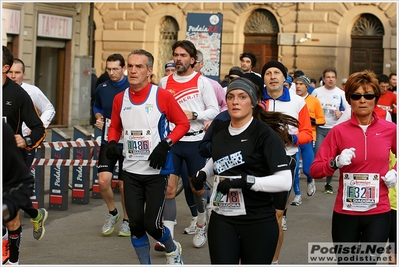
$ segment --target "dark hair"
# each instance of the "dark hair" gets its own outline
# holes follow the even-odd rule
[[[393,78],[391,77],[393,76],[397,76],[397,74],[395,73],[390,73],[389,75],[389,79]]]
[[[323,71],[323,76],[322,77],[324,78],[326,73],[329,72],[333,72],[337,78],[337,72],[335,68],[328,68]]]
[[[13,58],[14,58],[12,54],[7,47],[3,45],[2,51],[3,57],[3,61],[2,66],[9,65],[9,68],[7,72],[5,73],[8,73],[11,68],[13,64]]]
[[[120,66],[123,67],[125,66],[125,60],[121,54],[117,53],[111,55],[107,58],[106,62],[113,62],[120,61]]]
[[[389,83],[389,77],[385,74],[381,74],[377,76],[378,81],[379,85],[381,83]]]
[[[18,65],[18,63],[22,65],[22,72],[25,73],[25,66],[24,62],[20,59],[18,58],[14,58],[13,63],[17,63]]]
[[[193,59],[197,60],[197,50],[195,46],[191,41],[187,40],[182,40],[175,42],[172,47],[172,55],[174,55],[174,52],[177,47],[180,47],[187,51],[189,53],[190,57],[195,58]],[[191,67],[195,67],[194,66],[196,62],[195,61],[192,65],[191,63]]]
[[[256,63],[256,56],[251,52],[245,52],[241,54],[240,57],[240,61],[245,57],[247,57],[251,59],[251,66],[254,67],[255,67]]]
[[[313,78],[312,79],[311,77],[310,82],[312,82],[316,84],[316,80]]]
[[[129,53],[128,58],[132,55],[143,55],[147,57],[148,59],[147,64],[147,68],[153,68],[154,59],[153,55],[149,52],[143,49],[136,49],[138,50],[133,50],[133,51]]]
[[[381,95],[381,93],[379,85],[378,80],[374,72],[369,70],[365,70],[363,71],[354,73],[349,76],[347,81],[345,85],[345,97],[349,104],[351,100],[350,97],[359,87],[361,87],[366,90],[368,86],[371,86],[373,90],[376,97],[375,99],[375,103],[377,103]]]

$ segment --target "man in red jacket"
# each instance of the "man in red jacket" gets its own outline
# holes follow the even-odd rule
[[[124,193],[126,209],[129,219],[129,224],[131,232],[131,242],[141,264],[151,264],[150,255],[150,246],[147,233],[156,240],[164,244],[167,264],[183,264],[181,253],[182,249],[180,243],[174,241],[169,229],[163,225],[161,221],[165,200],[165,195],[168,182],[168,175],[173,173],[173,164],[169,151],[172,145],[179,141],[187,132],[189,128],[189,123],[185,114],[171,93],[148,82],[149,77],[152,73],[154,59],[151,53],[141,49],[130,52],[127,61],[128,80],[130,87],[116,95],[113,102],[111,117],[111,122],[108,134],[108,145],[106,154],[109,159],[119,158],[121,153],[117,144],[123,134],[123,148],[122,152],[124,157],[122,179],[124,183]],[[175,125],[172,132],[169,126],[170,122]]]

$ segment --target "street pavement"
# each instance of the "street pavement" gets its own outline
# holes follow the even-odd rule
[[[21,216],[21,220],[23,231],[20,253],[20,264],[39,265],[123,265],[134,265],[139,263],[129,237],[118,237],[117,235],[121,221],[116,224],[115,231],[109,236],[104,236],[100,233],[107,214],[107,207],[102,199],[89,198],[89,204],[73,204],[70,200],[67,210],[62,211],[50,209],[48,203],[49,197],[47,189],[45,197],[45,207],[49,213],[45,226],[45,235],[39,242],[32,237],[32,225],[27,217]],[[331,218],[336,195],[336,190],[332,195],[323,193],[325,179],[316,180],[317,191],[315,195],[311,197],[306,196],[306,179],[302,175],[301,180],[302,202],[300,206],[288,206],[287,223],[288,229],[285,233],[284,241],[279,260],[279,264],[287,265],[308,264],[308,242],[331,242]],[[175,239],[182,244],[184,264],[199,265],[210,265],[208,246],[207,242],[203,248],[194,248],[192,241],[193,235],[183,234],[184,228],[189,225],[191,218],[183,193],[176,198],[178,215],[175,230]],[[152,264],[161,265],[166,263],[164,254],[153,250],[154,240],[150,236],[151,248],[151,256]],[[115,193],[115,199],[118,210],[122,211],[119,193]],[[332,183],[335,191],[339,182],[335,175]],[[49,176],[49,170],[46,170],[46,176]],[[61,129],[67,132],[71,129]],[[52,140],[48,136],[46,140]],[[45,188],[49,187],[48,183]]]

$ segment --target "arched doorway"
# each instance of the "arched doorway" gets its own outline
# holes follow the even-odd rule
[[[252,70],[261,74],[261,70],[264,64],[270,60],[278,60],[278,51],[277,38],[279,30],[277,22],[273,14],[266,10],[262,9],[258,9],[254,10],[248,19],[244,28],[245,41],[244,46],[243,52],[247,52],[250,51],[255,54],[257,60],[257,64]]]
[[[172,54],[172,46],[177,40],[178,33],[179,29],[178,25],[176,21],[173,17],[169,16],[165,16],[162,22],[161,21],[160,34],[159,51],[158,70],[157,77],[158,75],[159,79],[164,76],[164,66],[169,60],[173,59]]]
[[[384,28],[380,20],[375,16],[371,14],[362,14],[352,27],[351,36],[352,41],[351,45],[350,68],[350,73],[361,71],[366,69],[374,71],[377,74],[383,74],[383,58],[384,54],[383,45]]]

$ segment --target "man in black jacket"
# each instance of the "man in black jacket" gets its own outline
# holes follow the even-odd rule
[[[3,85],[2,83],[3,113],[3,119],[11,128],[17,145],[25,162],[26,162],[26,154],[25,150],[32,150],[39,146],[46,136],[46,130],[28,93],[20,86],[6,76],[10,69],[13,63],[13,55],[4,45],[2,49],[3,54],[2,77]],[[14,219],[6,223],[9,232],[10,254],[9,263],[18,263],[21,234],[22,230],[19,215],[19,213]],[[30,199],[21,208],[31,216],[31,221],[33,225],[33,235],[35,239],[40,240],[43,236],[45,231],[44,227],[44,223],[47,218],[47,211],[43,208],[35,209]],[[30,135],[22,137],[22,122],[25,122],[31,131]],[[3,148],[4,153],[9,152]],[[9,157],[7,155],[2,158]]]

